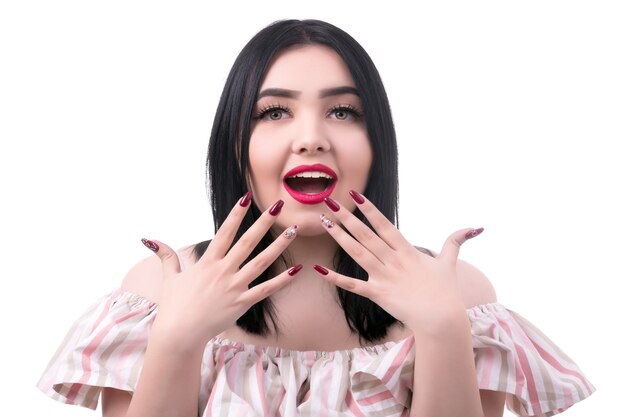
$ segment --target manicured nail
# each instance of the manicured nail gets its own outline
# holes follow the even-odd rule
[[[144,238],[140,240],[142,241],[142,243],[149,249],[156,253],[159,249],[159,247],[156,243]]]
[[[465,236],[466,239],[470,239],[475,237],[482,233],[484,230],[484,228],[480,227],[482,228],[474,229],[466,233]]]
[[[298,227],[299,226],[295,225],[290,227],[283,233],[283,236],[287,239],[291,239],[296,236]]]
[[[314,265],[314,267],[313,268],[319,273],[323,275],[328,275],[329,271],[325,268],[319,265]]]
[[[331,219],[327,217],[323,214],[321,214],[320,217],[320,219],[324,226],[329,229],[333,227],[335,224]]]
[[[280,212],[284,204],[284,201],[282,200],[278,200],[271,208],[269,211],[269,214],[273,216],[277,216]]]
[[[289,275],[292,276],[293,276],[299,272],[303,267],[302,263],[297,265],[291,268],[288,272]]]
[[[334,212],[335,212],[339,211],[340,207],[335,200],[332,199],[328,197],[327,196],[324,200],[324,201],[329,208]]]
[[[353,190],[352,190],[348,192],[350,195],[357,204],[363,204],[365,201],[361,194],[360,194]]]
[[[239,205],[243,207],[247,207],[249,204],[251,200],[251,196],[252,194],[249,190],[239,201]]]

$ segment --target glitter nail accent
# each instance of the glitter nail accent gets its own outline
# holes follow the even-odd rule
[[[475,237],[482,233],[484,230],[485,229],[481,227],[481,228],[470,230],[470,231],[466,233],[465,237],[466,239],[470,239]]]
[[[156,243],[144,238],[141,240],[144,245],[151,250],[156,253],[159,249],[159,247]]]
[[[287,239],[291,239],[296,236],[298,227],[299,226],[295,225],[290,227],[283,233],[283,236]]]
[[[335,224],[331,219],[327,217],[323,214],[322,215],[321,213],[320,218],[324,226],[329,229],[333,227]]]

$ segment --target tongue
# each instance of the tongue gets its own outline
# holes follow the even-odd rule
[[[328,180],[320,178],[290,178],[286,180],[288,186],[294,190],[302,193],[309,194],[317,194],[323,192],[327,188]]]

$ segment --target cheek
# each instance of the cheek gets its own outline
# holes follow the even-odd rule
[[[254,171],[263,166],[265,161],[267,164],[267,160],[272,154],[271,146],[270,146],[264,141],[259,138],[252,138],[249,145],[249,163],[252,171]]]
[[[372,149],[369,140],[365,134],[361,133],[350,138],[342,144],[342,153],[345,164],[344,165],[347,170],[345,174],[349,174],[354,178],[351,180],[363,186],[366,184],[371,166],[373,157]]]
[[[277,160],[278,149],[272,144],[276,141],[267,140],[263,137],[255,136],[251,137],[249,145],[249,166],[252,177],[262,177],[271,173],[277,169],[277,164],[272,162]]]
[[[282,160],[281,153],[281,149],[279,142],[263,135],[256,134],[251,137],[249,145],[248,165],[249,171],[248,185],[254,196],[255,201],[261,210],[265,209],[276,197],[276,188],[282,185],[280,178],[282,166],[280,162]]]

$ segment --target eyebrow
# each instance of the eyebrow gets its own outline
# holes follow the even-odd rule
[[[274,97],[297,98],[302,94],[298,91],[280,88],[269,88],[262,91],[258,94],[257,101],[264,97],[270,96]],[[325,98],[327,97],[345,94],[351,94],[355,95],[359,98],[359,94],[357,89],[353,87],[347,86],[341,86],[321,90],[318,98]]]

